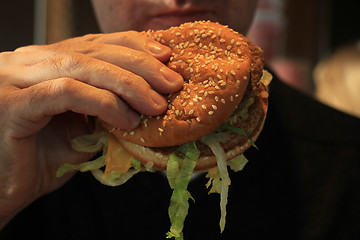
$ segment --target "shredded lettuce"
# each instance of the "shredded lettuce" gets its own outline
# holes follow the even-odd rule
[[[167,238],[183,239],[182,231],[184,226],[184,222],[187,215],[188,214],[189,202],[188,203],[189,198],[193,199],[187,189],[190,180],[197,162],[200,152],[197,148],[194,142],[190,142],[182,145],[178,150],[184,153],[185,151],[185,156],[183,160],[175,155],[175,153],[172,153],[169,158],[167,166],[167,173],[170,186],[173,190],[168,211],[169,216],[171,224],[170,230],[167,234]],[[180,163],[181,167],[179,169]]]
[[[60,177],[64,175],[66,173],[71,171],[75,171],[75,170],[83,172],[95,170],[105,166],[105,160],[104,156],[102,156],[92,161],[90,161],[75,165],[76,164],[68,164],[66,163],[60,166],[58,170],[57,169],[56,177]]]
[[[217,161],[217,165],[220,177],[220,208],[221,212],[220,223],[219,222],[221,232],[223,232],[225,228],[226,216],[227,212],[226,211],[226,207],[228,199],[228,194],[229,186],[231,183],[227,169],[227,166],[226,155],[223,149],[220,144],[216,139],[217,138],[212,137],[212,134],[209,134],[204,137],[203,137],[199,140],[209,146],[216,157]]]
[[[103,131],[95,131],[94,133],[86,135],[79,136],[69,140],[71,145],[74,150],[79,152],[94,153],[99,151],[103,149],[103,147],[107,145],[108,135]]]
[[[209,180],[207,184],[206,183],[206,188],[209,188],[211,185],[211,187],[208,193],[210,194],[213,193],[220,193],[221,191],[221,183],[220,174],[217,167],[214,168],[209,170],[206,176],[206,178],[209,178]]]
[[[229,161],[228,160],[228,164],[233,171],[236,172],[241,171],[245,166],[248,161],[244,155],[242,154],[234,158]]]
[[[170,154],[167,164],[167,176],[169,184],[173,191],[170,201],[168,212],[171,224],[170,230],[167,234],[167,238],[183,239],[183,232],[185,218],[188,214],[189,204],[189,199],[195,201],[187,189],[189,183],[194,171],[200,152],[197,148],[195,142],[182,144],[174,153]],[[145,164],[131,156],[131,167],[126,173],[116,168],[103,171],[107,161],[106,155],[110,146],[109,133],[102,130],[97,130],[92,134],[80,136],[70,140],[73,149],[80,152],[97,152],[103,149],[103,155],[94,160],[79,164],[64,164],[60,166],[57,172],[57,177],[61,177],[66,173],[72,171],[79,171],[83,172],[90,171],[96,179],[105,185],[116,186],[123,184],[139,171],[148,171],[155,172],[152,161]],[[232,131],[248,138],[252,145],[257,148],[252,140],[245,131],[226,123],[219,127],[216,131],[201,138],[200,141],[209,146],[216,157],[217,161],[217,167],[209,170],[207,176],[209,180],[205,187],[210,188],[209,193],[220,193],[220,206],[221,214],[219,226],[222,233],[225,227],[226,213],[226,209],[229,187],[231,183],[227,168],[228,166],[235,172],[242,170],[247,162],[247,159],[242,155],[236,157],[230,161],[226,161],[226,155],[220,143],[229,136],[222,131]],[[114,146],[115,149],[120,146]],[[115,157],[121,157],[121,154]]]
[[[100,182],[105,185],[112,186],[118,186],[123,184],[129,180],[132,176],[141,171],[141,169],[131,169],[127,172],[126,173],[122,173],[119,171],[113,171],[109,173],[105,178],[104,176],[104,172],[100,169],[95,169],[91,171],[92,175]]]
[[[134,175],[139,172],[145,169],[149,171],[153,171],[153,167],[152,163],[148,164],[144,164],[139,161],[133,157],[131,159],[131,168],[126,172],[121,172],[118,170],[111,170],[106,172],[106,175],[102,169],[102,168],[106,166],[107,159],[107,155],[109,144],[109,134],[101,128],[98,124],[94,133],[77,137],[70,140],[71,145],[74,150],[81,152],[94,153],[103,150],[103,155],[94,160],[78,164],[70,164],[66,163],[60,166],[57,171],[56,176],[60,177],[68,172],[75,171],[79,171],[84,172],[91,171],[92,175],[100,182],[105,185],[113,186],[117,186],[123,184],[127,181]],[[120,150],[121,146],[116,145],[115,147],[119,153]],[[117,155],[111,157],[121,157],[121,154]]]

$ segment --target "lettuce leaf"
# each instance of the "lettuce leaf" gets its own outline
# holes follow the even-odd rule
[[[66,163],[60,166],[57,171],[56,176],[56,177],[60,177],[64,175],[66,173],[71,171],[75,171],[75,170],[83,172],[95,170],[105,166],[105,157],[103,156],[100,157],[92,161],[85,162],[80,164],[68,164]]]
[[[229,161],[228,160],[228,164],[233,171],[236,172],[241,171],[245,166],[248,161],[244,155],[242,154],[234,158]]]
[[[181,158],[177,157],[175,153],[172,153],[169,158],[167,166],[167,171],[169,183],[173,191],[170,201],[170,205],[168,211],[169,216],[171,224],[170,230],[167,234],[167,238],[175,237],[177,239],[182,239],[183,237],[182,231],[184,226],[184,222],[186,217],[188,213],[189,203],[188,201],[190,197],[192,200],[191,194],[187,191],[187,187],[189,183],[198,159],[200,152],[197,148],[194,142],[190,142],[182,145],[179,150],[183,153],[185,152],[185,156],[183,160]],[[181,167],[179,167],[181,162]]]
[[[212,134],[208,134],[199,140],[209,146],[216,157],[217,159],[217,167],[219,172],[220,178],[220,182],[217,184],[220,184],[220,191],[217,186],[217,190],[216,188],[215,191],[220,193],[220,208],[221,212],[220,223],[219,222],[220,227],[220,231],[223,232],[225,228],[226,217],[227,211],[226,212],[226,207],[228,200],[228,193],[231,182],[227,169],[227,166],[226,155],[223,149],[220,144]],[[214,184],[214,179],[213,182]]]

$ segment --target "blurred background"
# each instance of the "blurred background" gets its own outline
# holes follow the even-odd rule
[[[360,46],[358,42],[360,38],[359,17],[360,1],[352,0],[301,0],[259,0],[258,9],[252,26],[247,36],[262,48],[267,62],[282,80],[325,103],[333,106],[352,115],[360,116],[360,82],[360,60]],[[25,1],[7,0],[2,0],[0,7],[0,51],[13,50],[23,45],[52,43],[60,40],[89,33],[97,33],[99,30],[91,7],[90,0],[29,0]],[[350,62],[353,67],[349,67],[344,61]],[[342,69],[334,71],[340,65]]]

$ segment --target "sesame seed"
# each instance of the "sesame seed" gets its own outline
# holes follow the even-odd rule
[[[140,138],[141,142],[145,143],[145,142],[144,138]]]
[[[165,131],[161,128],[158,128],[159,132],[161,132],[161,133]]]
[[[126,132],[121,135],[124,137],[125,137],[129,134]]]
[[[221,101],[224,105],[226,103],[225,99],[221,99]]]
[[[217,77],[218,79],[222,79],[221,75],[218,74]]]
[[[217,106],[216,105],[212,105],[212,108],[215,110],[217,110]]]
[[[132,132],[131,130],[130,135],[134,135],[135,134],[133,130]]]
[[[194,110],[192,109],[187,113],[190,115],[192,115],[194,112]]]
[[[209,111],[208,113],[209,115],[213,115],[214,112],[213,111]]]
[[[219,98],[218,100],[218,96],[215,96],[215,101],[218,102]]]
[[[246,80],[248,79],[247,76],[244,76],[243,79]]]
[[[231,70],[231,74],[233,75],[237,75],[236,74],[234,70]]]
[[[201,106],[203,107],[201,108],[206,109],[206,106],[204,105]]]
[[[200,120],[198,116],[196,119],[197,122],[200,122]]]

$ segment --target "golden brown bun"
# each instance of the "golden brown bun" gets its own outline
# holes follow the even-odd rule
[[[266,88],[261,82],[259,86],[256,90],[255,102],[250,106],[247,114],[232,118],[232,125],[233,125],[245,131],[254,142],[257,139],[263,127],[265,121],[268,105],[268,93]],[[132,155],[139,160],[145,163],[150,162],[154,163],[154,167],[160,170],[166,170],[169,155],[176,150],[176,147],[158,148],[145,147],[137,144],[122,140],[119,140],[121,145]],[[251,143],[248,138],[228,131],[228,136],[224,142],[220,142],[226,154],[227,160],[229,160],[241,154],[251,146]],[[201,153],[194,171],[204,171],[217,166],[216,158],[212,153],[210,148],[198,141],[196,143]]]
[[[114,129],[110,126],[105,126],[109,130],[113,130],[113,134],[120,139],[140,145],[151,147],[163,147],[180,145],[187,142],[194,141],[216,129],[230,117],[241,101],[250,80],[254,86],[259,81],[262,75],[263,63],[262,55],[258,47],[253,44],[242,35],[220,24],[202,21],[200,22],[186,23],[180,26],[161,31],[147,31],[149,36],[172,49],[172,56],[167,64],[168,67],[180,73],[184,79],[184,85],[182,90],[168,96],[168,109],[165,114],[157,117],[143,116],[140,124],[136,129],[130,130]]]

